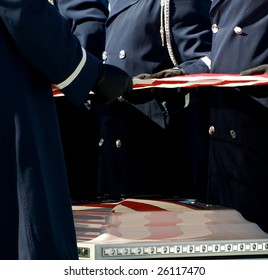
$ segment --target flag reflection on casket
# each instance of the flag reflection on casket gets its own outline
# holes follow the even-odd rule
[[[237,210],[207,205],[193,201],[188,203],[173,201],[137,199],[126,199],[118,203],[97,205],[91,204],[73,207],[79,253],[81,259],[141,259],[198,257],[219,256],[268,255],[268,234],[262,231],[257,225],[245,220]]]

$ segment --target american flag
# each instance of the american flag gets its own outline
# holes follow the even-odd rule
[[[177,201],[173,201],[142,199],[126,199],[122,201],[102,208],[95,208],[90,210],[90,205],[80,210],[75,210],[74,215],[78,242],[85,242],[89,241],[99,243],[128,242],[169,241],[177,241],[199,239],[211,239],[213,240],[239,238],[246,239],[252,236],[259,237],[267,237],[267,235],[255,224],[244,219],[239,212],[233,209],[208,209],[182,203]]]
[[[195,74],[178,76],[166,78],[156,79],[133,79],[134,89],[138,89],[154,87],[170,88],[183,87],[191,88],[192,87],[208,86],[231,87],[249,86],[268,85],[268,74],[257,75],[243,76],[239,74],[209,74],[203,73],[205,74]]]
[[[195,74],[178,76],[166,78],[158,79],[141,79],[133,78],[133,89],[136,90],[140,89],[156,87],[167,88],[173,88],[182,87],[189,88],[205,86],[231,87],[249,86],[268,85],[268,74],[256,75],[246,76],[242,76],[238,74],[205,74]],[[53,85],[52,84],[53,96],[57,97],[65,95],[62,92]]]

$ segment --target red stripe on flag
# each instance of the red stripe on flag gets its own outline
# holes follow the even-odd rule
[[[161,210],[162,211],[166,211],[166,210],[160,207],[152,205],[146,203],[142,203],[133,201],[126,200],[119,203],[121,205],[127,207],[136,211],[157,211]]]

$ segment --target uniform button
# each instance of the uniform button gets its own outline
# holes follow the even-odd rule
[[[102,137],[99,142],[99,146],[101,147],[104,143],[104,139]]]
[[[210,126],[209,129],[209,135],[211,135],[215,134],[215,127],[214,126]]]
[[[122,97],[124,96],[121,96],[117,97],[117,100],[120,102],[124,102],[126,100]]]
[[[241,27],[237,26],[234,28],[234,32],[238,35],[241,35],[243,33],[243,29]]]
[[[122,59],[124,59],[126,56],[126,52],[124,50],[120,50],[119,54],[119,58]]]
[[[121,140],[117,139],[119,140],[116,140],[116,147],[119,148],[121,147]]]
[[[108,55],[107,51],[105,51],[102,53],[102,57],[103,61],[106,61],[108,57]]]
[[[237,139],[237,135],[235,131],[234,130],[230,130],[230,134],[231,138],[235,139],[236,137]]]
[[[213,33],[217,33],[219,30],[219,28],[217,24],[213,24],[211,28]]]

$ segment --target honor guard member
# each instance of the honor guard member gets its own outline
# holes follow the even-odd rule
[[[196,184],[205,184],[207,155],[204,126],[206,119],[203,110],[203,105],[196,90],[189,94],[189,90],[180,92],[176,89],[165,89],[159,93],[148,89],[134,91],[131,98],[120,98],[108,105],[101,106],[100,115],[99,166],[98,191],[102,197],[121,198],[132,196],[147,196],[167,197],[174,196],[187,197],[193,195],[192,190]],[[104,63],[116,65],[133,77],[141,73],[154,73],[175,66],[190,74],[210,71],[206,62],[206,56],[210,51],[211,32],[209,14],[211,0],[193,0],[189,1],[179,0],[136,0],[111,0],[109,17],[106,23],[106,43],[103,58]]]
[[[96,196],[98,159],[98,127],[96,119],[95,106],[90,105],[86,108],[83,104],[79,106],[74,105],[64,96],[56,97],[56,103],[63,146],[71,198],[74,201],[85,201],[94,200]],[[101,59],[105,41],[105,25],[108,15],[108,1],[104,0],[58,0],[56,4],[59,11],[69,22],[72,33],[77,36],[82,46],[98,58]]]
[[[252,87],[226,88],[212,87],[210,98],[210,117],[208,131],[210,141],[209,154],[209,175],[208,202],[237,209],[248,220],[256,223],[264,230],[268,232],[268,206],[267,202],[268,190],[268,86],[253,86]],[[213,36],[211,56],[211,73],[230,73],[247,75],[264,73],[266,67],[257,67],[268,62],[268,3],[264,0],[213,0],[210,13],[212,26]],[[244,72],[247,68],[258,68]]]
[[[1,154],[0,161],[0,198],[1,225],[0,238],[2,242],[0,252],[0,259],[78,259],[75,233],[59,130],[54,100],[52,93],[51,84],[55,84],[74,104],[81,104],[87,99],[91,89],[99,101],[110,102],[119,95],[132,88],[132,79],[122,70],[110,65],[104,65],[91,54],[82,49],[78,39],[70,33],[70,28],[67,22],[47,0],[1,0],[0,5],[0,52],[1,70],[0,83],[1,87],[0,96],[0,126],[1,130],[0,139]]]

